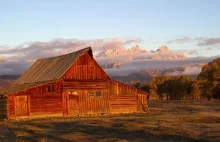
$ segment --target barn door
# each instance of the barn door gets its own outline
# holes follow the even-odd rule
[[[15,96],[15,102],[16,100],[15,104],[16,116],[27,116],[28,114],[28,100],[27,95],[24,95],[20,96]]]
[[[78,115],[79,113],[79,92],[78,91],[74,91],[73,93],[72,91],[70,95],[69,93],[69,103],[68,108],[69,106],[68,111],[68,115]]]

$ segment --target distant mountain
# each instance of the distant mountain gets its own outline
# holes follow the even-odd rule
[[[132,60],[141,60],[145,59],[150,60],[165,60],[188,59],[186,58],[188,57],[183,54],[179,54],[175,53],[169,49],[166,45],[164,45],[158,48],[157,50],[153,51],[149,51],[143,48],[138,45],[135,46],[127,49],[123,47],[122,47],[115,49],[108,49],[99,53],[95,54],[95,57],[103,69],[118,68],[119,68],[125,63]]]
[[[95,58],[98,59],[101,57],[110,57],[124,55],[128,55],[123,57],[129,59],[127,60],[144,59],[155,59],[159,60],[164,59],[186,59],[187,57],[185,55],[181,54],[174,53],[165,45],[164,45],[160,47],[155,51],[149,51],[143,48],[138,45],[135,46],[127,49],[123,47],[120,47],[116,49],[106,49],[106,50],[99,53],[95,54]]]
[[[155,51],[158,52],[172,52],[166,45],[164,45],[160,47]]]
[[[147,50],[143,48],[138,45],[135,46],[127,49],[127,53],[144,53],[149,52]]]
[[[181,66],[165,69],[148,69],[137,71],[128,75],[123,76],[122,74],[121,76],[115,75],[111,75],[111,79],[112,78],[116,80],[127,84],[131,84],[134,81],[140,81],[141,83],[145,83],[149,81],[150,81],[150,79],[157,75],[162,75],[160,76],[169,75],[173,76],[180,75],[185,75],[190,76],[196,79],[197,75],[195,72],[196,71],[201,70],[201,69],[203,65],[201,64],[195,64],[191,65],[187,65]]]
[[[202,57],[194,58],[189,58],[185,55],[181,53],[175,52],[171,50],[165,45],[164,45],[153,51],[149,51],[143,48],[138,45],[128,48],[123,47],[111,49],[106,50],[96,54],[95,58],[103,69],[114,79],[121,81],[128,84],[133,81],[137,81],[146,82],[150,80],[153,77],[157,75],[167,75],[167,74],[175,76],[176,75],[184,75],[191,76],[195,78],[201,70],[203,64],[210,60],[209,58],[200,58]]]
[[[0,75],[0,79],[4,79],[15,80],[19,78],[21,76],[19,75]]]
[[[99,65],[104,69],[116,68],[120,68],[121,64],[122,63],[108,63],[104,64]]]
[[[148,81],[153,77],[149,75],[149,74],[141,72],[137,72],[126,76],[112,76],[111,78],[118,81],[122,82],[129,85],[134,81],[139,81],[143,83],[144,83]]]
[[[149,52],[147,50],[142,48],[138,45],[135,46],[127,49],[124,47],[120,47],[116,49],[106,49],[106,50],[96,54],[95,56],[96,58],[103,57],[107,57],[120,55],[127,54],[137,54]]]
[[[7,86],[14,82],[15,80],[19,78],[20,75],[0,75],[0,87],[3,86]]]

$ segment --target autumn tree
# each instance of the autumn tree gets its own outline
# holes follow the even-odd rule
[[[161,98],[163,94],[161,91],[158,92],[158,87],[162,84],[163,84],[164,81],[171,79],[171,76],[167,75],[163,76],[156,76],[152,78],[149,82],[150,90],[150,94],[156,93],[159,93],[158,94]]]
[[[146,92],[149,92],[150,90],[150,85],[147,83],[143,84],[142,84],[140,88],[142,90]]]
[[[198,75],[197,80],[199,87],[201,91],[201,95],[208,98],[210,100],[211,97],[215,98],[220,100],[220,58],[218,58],[214,60],[203,66],[201,73]]]
[[[141,85],[142,84],[138,81],[134,81],[133,83],[132,81],[132,86],[138,89],[140,89]]]
[[[158,94],[166,94],[168,100],[169,97],[172,100],[178,100],[183,99],[184,95],[189,94],[191,94],[193,89],[192,90],[192,86],[194,79],[192,77],[184,76],[174,76],[176,77],[172,77],[167,80],[165,80],[162,84],[158,85]]]
[[[192,94],[193,98],[197,100],[200,99],[201,95],[201,91],[200,91],[198,83],[195,81],[194,83],[193,81],[192,88]]]

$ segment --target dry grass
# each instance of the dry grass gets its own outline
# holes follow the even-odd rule
[[[48,142],[61,141],[91,141],[106,142],[117,141],[121,142],[134,141],[220,141],[220,102],[209,102],[205,101],[201,102],[189,101],[153,101],[149,102],[150,114],[141,113],[143,114],[126,114],[107,116],[102,116],[98,117],[96,116],[68,118],[51,118],[43,119],[23,120],[15,121],[17,120],[0,122],[0,141],[32,141]]]

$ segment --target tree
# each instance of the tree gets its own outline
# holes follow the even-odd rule
[[[163,76],[156,76],[149,81],[150,90],[150,94],[152,94],[156,92],[156,94],[157,92],[159,96],[162,97],[163,94],[160,90],[158,93],[158,87],[162,84],[163,84],[164,81],[171,79],[171,76],[167,75]]]
[[[192,86],[194,79],[192,77],[184,76],[174,76],[176,77],[172,77],[164,81],[162,84],[158,85],[158,89],[157,90],[158,94],[166,94],[168,100],[169,97],[172,100],[179,100],[183,98],[185,94],[191,94],[192,92]]]
[[[158,85],[157,93],[160,94],[166,94],[167,101],[169,98],[171,90],[170,86],[171,84],[171,79],[172,81],[171,77],[169,80],[165,80],[163,83]]]
[[[150,88],[149,84],[146,83],[146,84],[141,85],[140,89],[146,92],[150,92]]]
[[[132,83],[132,86],[138,89],[140,89],[141,85],[142,84],[138,81],[136,81]]]
[[[192,94],[194,98],[194,99],[198,100],[201,96],[201,93],[197,82],[194,82],[192,85]]]
[[[220,92],[219,88],[220,84],[220,58],[218,58],[214,60],[203,66],[201,73],[198,75],[197,80],[201,93],[201,94],[203,97],[207,97],[210,101],[211,96],[212,97],[220,100]]]

